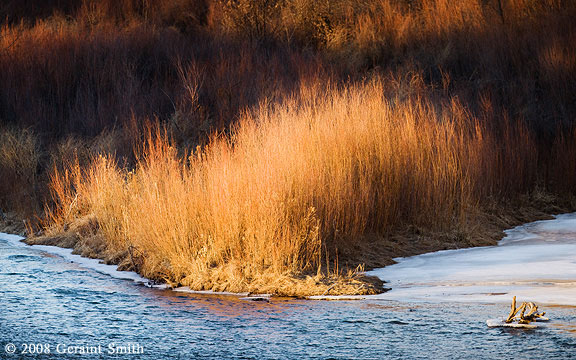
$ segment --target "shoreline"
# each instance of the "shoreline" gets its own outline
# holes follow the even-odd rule
[[[130,280],[137,284],[143,285],[149,288],[153,288],[161,290],[168,290],[185,293],[195,294],[224,296],[249,297],[261,298],[270,296],[270,294],[255,294],[246,292],[242,293],[207,291],[198,291],[192,290],[187,287],[170,288],[165,284],[152,284],[149,279],[142,277],[134,271],[119,271],[115,265],[102,264],[101,259],[93,258],[89,258],[73,253],[73,249],[69,248],[65,248],[53,245],[49,245],[29,244],[23,236],[4,232],[4,229],[0,229],[0,238],[14,244],[21,246],[31,246],[39,250],[62,257],[64,259],[78,264],[86,268],[111,277],[115,279],[124,280]]]
[[[520,206],[496,206],[494,212],[481,211],[475,214],[475,224],[465,235],[456,231],[432,232],[410,227],[402,232],[397,232],[385,237],[374,238],[363,242],[364,246],[339,253],[343,268],[349,268],[363,263],[365,267],[361,274],[355,274],[353,287],[342,287],[342,278],[325,278],[326,290],[322,293],[309,293],[301,292],[295,295],[288,295],[281,292],[272,292],[273,296],[326,300],[330,300],[335,296],[356,299],[366,295],[380,294],[386,292],[385,283],[377,277],[364,275],[368,271],[394,264],[394,258],[413,256],[436,251],[496,245],[505,235],[503,231],[528,222],[551,219],[555,215],[571,212],[575,209],[567,202],[563,203],[557,199],[543,197],[540,202],[530,199],[531,203],[525,199]],[[144,277],[137,271],[135,261],[131,254],[112,252],[101,245],[103,240],[92,232],[86,232],[87,223],[71,224],[67,231],[49,235],[43,235],[22,239],[22,244],[50,246],[70,250],[70,255],[89,260],[94,260],[102,265],[115,267],[116,272],[132,272],[141,279],[138,281],[149,287],[160,287],[174,290],[187,288],[186,292],[205,294],[245,296],[257,296],[268,292],[243,291],[237,292],[225,289],[190,289],[187,285],[174,284]],[[25,236],[25,222],[9,212],[6,219],[0,220],[0,232],[15,234]],[[294,283],[310,281],[310,277],[293,277]],[[358,289],[367,288],[372,291],[358,293]],[[354,293],[349,290],[356,288]]]

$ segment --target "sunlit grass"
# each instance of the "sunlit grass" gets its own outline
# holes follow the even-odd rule
[[[530,170],[530,160],[522,157],[533,144],[521,131],[501,137],[509,141],[502,150],[495,149],[496,138],[456,102],[435,106],[424,99],[397,101],[385,100],[382,81],[373,82],[340,90],[330,87],[323,93],[315,86],[305,87],[300,94],[280,105],[265,105],[244,115],[229,137],[220,137],[188,156],[180,156],[162,131],[150,135],[135,169],[131,171],[121,168],[110,157],[100,156],[86,170],[74,165],[53,177],[51,186],[58,205],[51,220],[55,224],[64,224],[86,216],[95,217],[110,249],[135,251],[142,256],[142,275],[196,288],[235,291],[279,291],[286,278],[325,273],[325,256],[337,247],[351,246],[366,234],[385,234],[406,223],[437,229],[463,226],[465,218],[478,204],[481,195],[501,190],[510,192],[523,189],[506,189],[499,177],[511,176],[509,172]],[[516,164],[514,170],[503,166],[508,162]],[[320,291],[312,287],[308,292]],[[294,289],[283,292],[294,294]]]

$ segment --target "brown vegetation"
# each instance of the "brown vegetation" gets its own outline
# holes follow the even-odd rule
[[[244,115],[228,137],[218,138],[188,156],[181,156],[162,133],[149,137],[132,171],[118,166],[112,157],[98,157],[87,169],[75,164],[52,176],[51,187],[56,205],[50,215],[51,231],[59,232],[76,219],[97,218],[100,232],[107,241],[107,248],[126,252],[136,248],[142,257],[138,270],[147,277],[164,279],[196,289],[215,288],[236,291],[278,291],[285,278],[308,273],[321,274],[329,250],[351,247],[366,240],[368,233],[382,237],[410,225],[438,231],[458,229],[465,234],[469,223],[485,199],[503,192],[512,198],[530,192],[537,184],[535,140],[524,126],[507,123],[499,132],[488,130],[482,122],[472,117],[455,101],[436,106],[425,99],[389,100],[383,96],[384,81],[374,80],[366,84],[322,91],[314,86],[302,88],[302,93],[280,105],[264,105]]]
[[[527,197],[563,198],[570,209],[576,183],[576,138],[574,127],[576,80],[576,7],[572,1],[470,0],[454,2],[442,0],[227,1],[63,0],[36,7],[34,2],[7,1],[0,9],[3,22],[0,37],[0,206],[43,217],[48,235],[66,231],[80,219],[91,224],[91,244],[127,261],[145,276],[202,289],[274,291],[286,294],[324,293],[335,279],[346,279],[337,262],[353,270],[359,262],[354,249],[377,247],[407,229],[470,238],[483,214],[512,207]],[[356,283],[342,292],[371,292],[374,288]],[[403,239],[395,254],[403,254],[409,240]],[[35,211],[46,202],[45,215]]]

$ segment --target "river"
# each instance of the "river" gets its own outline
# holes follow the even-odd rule
[[[71,358],[94,359],[120,358],[133,359],[227,359],[499,359],[510,358],[533,359],[576,359],[576,214],[565,214],[553,220],[530,223],[510,230],[498,246],[437,252],[398,260],[398,264],[371,272],[387,281],[392,290],[384,294],[348,300],[331,301],[272,298],[270,302],[252,302],[230,295],[199,294],[144,286],[139,276],[72,255],[67,249],[23,245],[16,236],[0,233],[0,359],[52,359]],[[517,295],[519,301],[536,301],[552,320],[535,330],[487,328],[486,319],[507,315],[512,295]]]

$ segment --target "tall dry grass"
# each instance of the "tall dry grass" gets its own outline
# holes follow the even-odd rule
[[[281,104],[262,104],[256,111],[245,113],[229,137],[216,138],[207,146],[182,157],[162,132],[150,135],[135,168],[131,170],[118,166],[112,158],[100,155],[87,169],[74,164],[53,176],[51,186],[57,206],[52,213],[51,223],[64,225],[87,215],[96,219],[109,249],[142,253],[141,274],[151,278],[159,278],[196,289],[210,289],[234,291],[270,291],[294,295],[298,290],[284,287],[286,279],[307,275],[323,276],[326,253],[361,242],[366,234],[384,235],[409,223],[437,230],[464,226],[467,217],[486,194],[521,192],[534,185],[518,179],[533,171],[532,139],[521,125],[510,125],[499,136],[469,114],[456,100],[440,105],[422,99],[390,100],[383,96],[385,83],[375,80],[365,84],[342,89],[318,83],[303,88],[300,94]],[[314,287],[307,292],[319,292]]]

